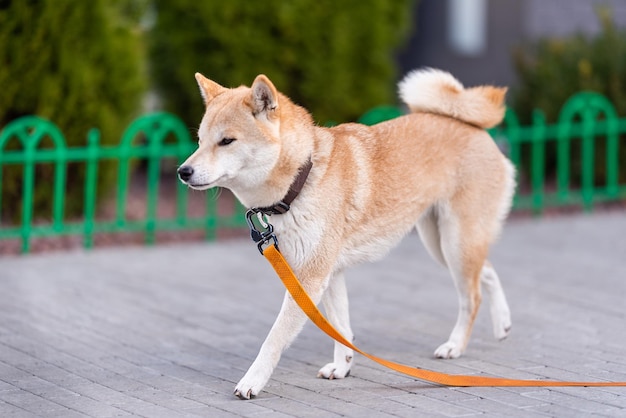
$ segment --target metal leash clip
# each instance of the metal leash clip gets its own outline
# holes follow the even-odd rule
[[[272,244],[278,249],[278,241],[274,233],[273,225],[264,220],[264,212],[254,208],[246,211],[246,220],[250,230],[251,239],[256,243],[261,254],[263,254],[265,246]]]

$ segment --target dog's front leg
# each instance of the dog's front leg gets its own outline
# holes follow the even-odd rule
[[[242,399],[249,399],[259,393],[267,383],[283,352],[294,340],[305,324],[307,317],[290,295],[286,292],[281,309],[276,320],[264,342],[255,360],[235,389],[235,395]],[[308,285],[307,291],[314,303],[318,304],[322,296],[324,286],[316,286],[315,290]]]
[[[334,274],[323,296],[322,301],[328,318],[333,326],[349,341],[353,341],[353,335],[350,324],[348,298],[344,275],[342,271]],[[335,342],[333,362],[327,364],[319,370],[318,377],[330,379],[341,378],[347,377],[353,364],[353,350],[345,346],[338,342]]]

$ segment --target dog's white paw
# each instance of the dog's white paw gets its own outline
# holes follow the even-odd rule
[[[511,316],[508,307],[497,309],[493,309],[491,314],[492,318],[493,328],[494,337],[498,340],[502,340],[506,338],[509,334],[512,326]]]
[[[434,355],[436,358],[445,359],[454,359],[460,357],[462,353],[462,350],[459,345],[451,341],[448,341],[440,346],[435,350]]]
[[[234,391],[234,394],[241,399],[246,400],[250,399],[258,395],[258,394],[264,385],[256,385],[253,383],[248,383],[244,377],[237,385]]]
[[[337,379],[341,379],[349,376],[352,363],[352,357],[346,358],[346,362],[334,363],[336,362],[329,363],[320,369],[317,375],[318,378],[325,378],[330,380]]]
[[[509,316],[508,320],[498,321],[499,322],[494,322],[493,327],[494,337],[500,341],[505,339],[509,334],[511,330],[512,324]]]
[[[254,397],[258,394],[258,391],[253,391],[253,388],[246,389],[243,385],[238,384],[234,392],[235,396],[236,396],[243,400],[248,400]]]
[[[241,399],[247,400],[257,396],[266,384],[270,377],[271,373],[265,373],[261,371],[257,371],[253,365],[246,374],[235,387],[234,394]]]

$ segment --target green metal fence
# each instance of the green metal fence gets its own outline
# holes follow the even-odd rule
[[[2,166],[19,164],[23,170],[23,202],[21,216],[17,224],[0,224],[0,240],[20,240],[22,252],[29,252],[33,238],[62,236],[80,236],[85,248],[93,247],[96,234],[142,232],[147,245],[154,243],[157,231],[204,230],[206,239],[214,239],[219,228],[245,226],[242,207],[238,205],[227,215],[218,215],[217,200],[207,193],[205,213],[200,216],[190,216],[187,211],[189,192],[181,183],[176,186],[175,216],[167,218],[157,217],[158,196],[161,179],[161,160],[168,159],[181,163],[196,148],[188,130],[177,117],[166,113],[154,113],[136,119],[126,130],[117,146],[101,146],[99,130],[93,129],[88,133],[86,147],[67,147],[63,135],[53,123],[37,117],[29,116],[14,120],[0,132],[0,217],[2,206]],[[626,118],[619,118],[610,102],[598,93],[582,92],[574,96],[563,106],[557,124],[547,124],[541,112],[534,112],[532,125],[521,126],[517,117],[511,110],[507,112],[503,125],[490,131],[495,140],[503,146],[517,167],[521,185],[515,197],[514,208],[531,210],[540,214],[546,207],[576,205],[591,209],[596,202],[623,199],[626,195],[626,181],[620,175],[620,135],[626,134]],[[114,220],[97,220],[96,192],[99,163],[114,159],[118,164]],[[33,222],[33,199],[35,187],[35,168],[37,164],[54,164],[53,206],[50,222]],[[67,163],[85,164],[83,216],[79,219],[68,219],[64,216]],[[146,212],[144,219],[130,219],[126,216],[132,160],[145,160],[147,177]],[[360,121],[371,124],[400,114],[389,106],[364,114]],[[573,149],[580,158],[580,176],[572,177]],[[605,165],[603,180],[599,182],[594,170],[598,159]],[[52,148],[37,147],[46,136],[54,143]],[[7,149],[7,142],[18,140],[22,145],[16,150]],[[598,141],[602,142],[604,158],[597,159]],[[551,185],[549,169],[554,165],[555,182]],[[174,143],[165,140],[174,137]]]
[[[175,216],[171,218],[157,218],[158,195],[161,179],[160,166],[163,159],[175,159],[180,165],[197,146],[190,138],[189,131],[177,117],[166,113],[154,113],[136,119],[126,130],[118,146],[100,146],[99,130],[93,129],[88,133],[86,146],[68,148],[62,134],[54,124],[39,117],[29,116],[14,120],[0,132],[0,178],[2,165],[15,164],[23,166],[23,201],[21,217],[18,225],[0,225],[0,240],[21,239],[21,252],[29,252],[33,238],[79,235],[85,248],[93,247],[95,234],[125,232],[143,232],[145,243],[154,244],[157,231],[178,231],[204,229],[206,238],[213,239],[217,230],[222,227],[234,227],[244,225],[242,208],[237,206],[233,213],[223,216],[218,215],[216,199],[211,193],[207,194],[205,215],[193,217],[187,214],[189,192],[181,183],[176,186]],[[45,224],[33,223],[33,200],[35,184],[35,164],[53,163],[55,167],[53,194],[53,207],[51,221]],[[96,221],[96,204],[98,167],[100,163],[107,160],[118,161],[117,184],[115,195],[115,215],[113,220]],[[86,165],[84,189],[84,213],[82,219],[66,219],[64,215],[66,171],[69,162],[78,162]],[[126,213],[131,172],[131,163],[133,159],[145,160],[147,165],[146,214],[144,220],[128,219]],[[5,151],[8,141],[16,139],[21,142],[21,150]],[[55,148],[37,149],[43,138],[51,138]],[[175,143],[164,143],[167,136],[175,138]],[[2,208],[2,192],[0,188],[0,208]],[[135,141],[140,136],[144,141]]]
[[[573,96],[562,106],[557,123],[547,124],[543,113],[537,109],[533,112],[531,125],[521,126],[517,115],[509,109],[502,125],[490,131],[493,137],[507,148],[507,153],[518,169],[519,187],[514,200],[514,209],[530,209],[538,215],[549,207],[580,205],[589,211],[597,203],[620,200],[626,197],[625,161],[620,161],[620,151],[626,132],[626,118],[620,118],[611,102],[602,95],[592,92],[580,92]],[[554,169],[548,176],[546,169]]]

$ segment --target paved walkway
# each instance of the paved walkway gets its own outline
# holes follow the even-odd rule
[[[284,290],[252,243],[239,241],[224,244],[199,244],[138,248],[124,248],[0,258],[0,417],[34,417],[124,416],[167,417],[192,416],[227,417],[332,417],[500,416],[513,417],[626,416],[626,388],[440,388],[399,375],[358,356],[351,378],[331,381],[314,378],[319,368],[331,359],[332,342],[310,324],[285,354],[265,391],[253,401],[240,401],[231,392],[253,359],[278,310]],[[428,258],[416,235],[410,236],[382,262],[352,270],[348,275],[353,325],[359,346],[371,352],[404,363],[451,373],[480,373],[516,378],[537,378],[626,381],[626,213],[513,221],[509,222],[491,257],[500,274],[513,312],[513,333],[504,343],[493,340],[487,308],[480,312],[469,349],[462,359],[447,361],[432,359],[433,351],[448,335],[456,316],[456,298],[448,274]]]

